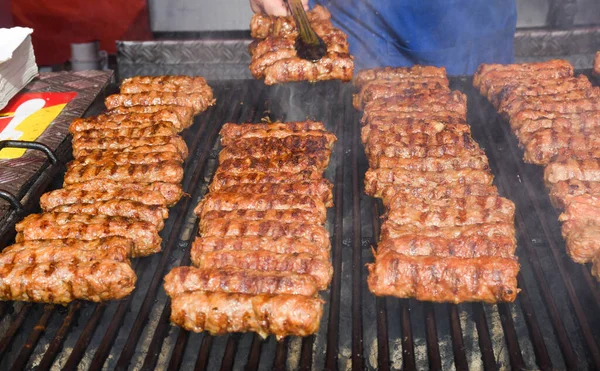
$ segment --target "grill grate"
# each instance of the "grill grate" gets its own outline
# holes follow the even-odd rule
[[[518,253],[522,267],[518,282],[522,290],[514,304],[489,305],[478,303],[467,303],[458,305],[423,303],[412,300],[374,297],[367,289],[365,264],[372,261],[371,246],[378,238],[382,208],[380,202],[364,195],[362,181],[367,164],[359,137],[358,113],[350,106],[352,86],[335,82],[267,87],[255,81],[213,83],[218,105],[197,118],[195,125],[183,134],[192,154],[185,165],[184,188],[189,195],[174,207],[161,235],[165,240],[163,253],[134,261],[139,285],[131,296],[118,302],[101,303],[75,302],[66,307],[25,303],[0,303],[0,369],[101,369],[221,369],[274,370],[289,369],[457,369],[571,369],[600,368],[600,285],[590,274],[588,267],[572,263],[565,253],[556,212],[551,206],[543,185],[541,168],[522,163],[522,154],[506,122],[502,121],[491,106],[471,88],[469,79],[459,78],[452,81],[452,87],[467,93],[469,100],[468,118],[474,137],[486,150],[500,193],[517,203]],[[170,303],[162,287],[163,276],[174,266],[190,264],[189,248],[197,229],[193,208],[201,198],[216,167],[218,131],[224,122],[257,122],[264,116],[289,121],[310,118],[321,120],[339,137],[326,176],[333,181],[335,207],[328,212],[328,227],[332,235],[332,254],[334,274],[330,290],[321,294],[326,301],[320,332],[307,338],[288,338],[278,344],[272,337],[265,340],[254,334],[235,334],[218,337],[186,332],[169,324]]]

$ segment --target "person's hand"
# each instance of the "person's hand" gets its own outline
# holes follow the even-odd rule
[[[251,8],[254,13],[261,13],[274,16],[285,16],[289,15],[289,11],[287,6],[283,0],[250,0],[250,4]],[[308,0],[301,0],[305,10],[308,10]]]

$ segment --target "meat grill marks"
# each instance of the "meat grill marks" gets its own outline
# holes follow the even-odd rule
[[[298,57],[295,48],[295,40],[298,33],[295,23],[291,17],[278,17],[255,14],[250,22],[251,36],[255,39],[248,48],[252,58],[249,68],[253,76],[258,79],[264,78],[265,84],[269,85],[294,81],[307,81],[314,82],[323,80],[338,79],[344,81],[351,81],[354,69],[353,57],[348,52],[347,36],[331,24],[329,12],[323,6],[316,6],[309,14],[309,22],[315,31],[325,43],[327,50],[326,56],[315,62],[305,60]]]
[[[519,268],[515,255],[514,203],[498,196],[485,154],[472,138],[466,119],[466,95],[450,91],[444,68],[416,66],[412,68],[388,68],[360,71],[354,83],[361,89],[354,97],[354,107],[363,109],[361,137],[370,166],[365,175],[365,192],[374,197],[382,198],[386,209],[374,263],[369,265],[368,285],[373,294],[442,302],[484,301],[492,303],[515,300],[518,291],[516,279]]]
[[[322,302],[316,297],[318,292],[327,288],[332,277],[333,269],[330,262],[330,235],[323,225],[326,220],[326,208],[333,205],[332,184],[321,175],[327,166],[336,137],[325,130],[322,122],[299,122],[256,124],[225,124],[220,133],[223,148],[219,157],[219,164],[208,193],[194,210],[199,219],[199,235],[194,241],[191,252],[191,261],[195,267],[182,267],[174,269],[165,279],[165,288],[172,300],[172,322],[192,331],[218,333],[233,331],[254,331],[263,336],[273,334],[279,338],[290,335],[307,336],[317,331],[322,311]],[[265,302],[277,303],[281,309],[269,313],[269,322],[253,323],[260,314],[247,312]],[[214,300],[221,301],[220,320],[215,310],[200,303],[193,305],[189,300]],[[295,313],[293,321],[283,327],[271,327],[270,322],[290,321],[288,311]]]
[[[527,78],[514,79],[483,72],[475,77],[483,94],[485,85],[495,87],[487,90],[487,96],[508,120],[524,151],[524,161],[545,166],[544,181],[549,190],[552,204],[563,211],[559,218],[562,223],[562,234],[566,242],[567,253],[575,262],[584,263],[599,260],[600,230],[596,222],[600,208],[598,201],[600,194],[600,143],[597,138],[600,126],[600,107],[599,88],[593,87],[585,76],[573,77],[572,65],[565,61],[552,61],[543,63],[500,67],[505,70],[521,69],[527,71]],[[481,65],[480,71],[491,70],[489,66]],[[592,270],[597,275],[597,265]]]
[[[73,120],[69,129],[73,136],[73,154],[75,159],[67,165],[64,188],[49,192],[41,197],[40,205],[44,213],[30,215],[17,224],[17,242],[0,253],[0,300],[21,300],[64,304],[77,299],[96,301],[119,299],[129,294],[135,287],[136,277],[130,265],[129,258],[146,256],[160,251],[162,241],[159,234],[169,213],[167,207],[175,204],[182,197],[183,162],[188,154],[187,146],[178,133],[192,124],[193,115],[213,103],[212,92],[203,77],[159,76],[126,79],[120,94],[107,99],[108,104],[117,108],[99,116]]]

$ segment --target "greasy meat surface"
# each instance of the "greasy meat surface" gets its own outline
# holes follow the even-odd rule
[[[562,131],[558,131],[551,129],[543,129],[533,133],[527,138],[520,138],[524,149],[524,158],[525,162],[541,165],[546,165],[556,156],[562,152],[579,152],[583,153],[588,152],[600,147],[600,137],[596,136],[589,136],[579,133],[575,133]]]
[[[165,199],[168,207],[173,205],[183,196],[183,191],[180,184],[163,182],[143,183],[134,183],[130,181],[114,181],[114,180],[98,178],[74,184],[70,184],[64,188],[71,190],[96,191],[116,191],[121,189],[139,191],[143,192],[148,191],[155,191],[160,193]]]
[[[374,168],[397,168],[414,171],[435,171],[439,172],[448,170],[471,169],[489,169],[488,161],[486,155],[469,155],[458,157],[445,155],[440,157],[410,158],[389,157],[385,156],[377,156],[369,165]]]
[[[106,260],[89,262],[61,262],[30,264],[0,264],[0,300],[26,301],[65,304],[78,299],[97,302],[109,300],[118,300],[132,292],[135,286],[136,276],[128,263]]]
[[[399,96],[390,95],[386,96],[386,94],[375,99],[364,100],[370,96],[367,95],[363,99],[365,112],[381,111],[394,112],[410,112],[414,111],[421,112],[438,112],[447,111],[460,113],[463,118],[466,114],[467,98],[463,93],[456,91],[450,91],[447,87],[444,89],[432,86],[435,90],[426,89],[404,96],[397,94]],[[372,87],[376,87],[379,85],[369,85],[368,88]],[[380,85],[384,89],[387,85]],[[362,94],[368,94],[368,90]]]
[[[218,210],[227,211],[243,209],[259,210],[267,210],[272,209],[277,210],[298,209],[312,211],[322,216],[326,215],[326,209],[324,204],[319,200],[310,196],[289,194],[243,194],[219,192],[209,192],[195,209],[196,214],[203,218],[206,213],[213,210]]]
[[[505,65],[501,64],[481,64],[474,73],[473,84],[475,87],[479,87],[487,81],[495,79],[494,72],[511,72],[514,74],[521,72],[534,76],[539,75],[541,71],[549,70],[554,72],[556,74],[556,78],[561,77],[569,77],[573,75],[573,67],[567,60],[549,60],[549,61],[534,63],[512,64]]]
[[[66,239],[40,240],[32,240],[24,241],[5,247],[2,251],[2,253],[14,253],[25,250],[29,250],[34,251],[39,249],[56,248],[60,248],[84,251],[96,251],[113,250],[117,251],[124,250],[127,256],[131,256],[132,247],[133,245],[131,240],[123,237],[116,237],[111,237],[92,240]]]
[[[122,245],[115,244],[107,246],[103,249],[93,250],[88,249],[84,250],[72,247],[65,247],[59,242],[54,246],[49,243],[48,245],[43,247],[20,249],[14,248],[10,251],[3,251],[0,255],[0,265],[5,264],[34,264],[45,263],[72,262],[76,263],[97,261],[104,260],[111,260],[119,262],[128,262],[128,250]]]
[[[251,54],[253,59],[259,58],[267,54],[276,52],[280,50],[289,50],[295,48],[295,37],[276,37],[270,36],[263,40],[256,40],[249,45],[248,49]],[[327,47],[327,50],[337,52],[348,53],[347,35],[341,31],[334,28],[331,24],[321,23],[314,28],[315,33],[321,37]]]
[[[286,223],[274,220],[249,220],[235,219],[231,220],[227,219],[204,219],[200,226],[200,234],[203,236],[226,237],[249,237],[253,236],[260,237],[269,237],[275,239],[283,237],[301,238],[322,246],[329,244],[329,234],[323,226],[311,223],[293,222]]]
[[[578,132],[584,134],[593,134],[600,126],[600,115],[595,111],[589,111],[573,114],[563,114],[545,113],[538,118],[529,118],[521,119],[516,117],[520,116],[518,115],[510,119],[511,126],[518,138],[529,136],[533,132],[543,129],[553,129],[559,131],[565,131]],[[537,112],[535,111],[526,111],[529,112]]]
[[[443,93],[449,93],[450,91],[447,78],[421,78],[407,79],[401,81],[387,82],[372,82],[367,84],[361,88],[360,92],[353,96],[353,105],[358,111],[369,105],[369,103],[382,101],[388,98],[395,98],[394,101],[402,99],[412,100],[412,97],[421,96],[425,101],[430,96],[439,96]]]
[[[79,203],[91,203],[101,201],[114,200],[127,200],[139,202],[148,205],[166,205],[166,200],[159,192],[150,190],[139,190],[123,188],[119,189],[99,190],[90,191],[81,189],[75,189],[71,187],[67,187],[45,193],[40,199],[40,207],[46,211],[61,205]]]
[[[288,156],[300,155],[328,160],[331,154],[331,149],[327,148],[329,144],[326,138],[322,137],[289,136],[284,138],[268,138],[270,139],[252,138],[242,139],[234,141],[228,146],[222,149],[219,154],[219,162],[221,163],[227,160],[235,159],[262,158],[271,158],[275,157],[280,158]]]
[[[157,229],[161,230],[164,226],[164,221],[168,216],[168,211],[166,206],[158,205],[147,205],[137,201],[113,199],[112,200],[100,201],[89,203],[77,203],[62,205],[51,209],[52,212],[57,213],[85,214],[94,215],[120,216],[136,220],[146,221],[154,225]]]
[[[98,130],[119,130],[152,127],[158,122],[164,122],[169,123],[179,131],[181,131],[187,123],[182,122],[179,115],[174,111],[166,109],[151,113],[129,113],[125,114],[107,113],[95,116],[84,118],[78,118],[72,121],[69,130],[73,135],[81,131]]]
[[[26,217],[14,227],[18,231],[17,242],[29,240],[54,239],[63,239],[74,238],[84,240],[92,240],[114,236],[126,237],[134,242],[133,256],[145,256],[160,251],[162,239],[158,234],[157,228],[150,223],[121,217],[98,215],[94,215],[59,213],[45,213],[43,214],[32,214]]]
[[[372,133],[384,133],[408,135],[412,134],[421,133],[429,135],[434,135],[443,131],[455,133],[470,133],[470,128],[464,119],[441,120],[427,119],[422,120],[408,119],[398,119],[394,117],[388,117],[384,118],[380,116],[377,119],[369,121],[369,123],[361,128],[361,140],[363,144],[367,143]]]
[[[199,332],[206,331],[213,335],[219,335],[232,332],[255,332],[265,339],[270,334],[274,335],[280,340],[287,336],[308,336],[314,334],[318,331],[323,310],[323,303],[322,299],[296,295],[273,295],[263,294],[259,295],[233,294],[218,292],[207,292],[195,291],[178,295],[172,298],[171,322],[189,331]]]
[[[221,188],[220,191],[229,193],[256,194],[291,194],[312,196],[322,201],[326,207],[333,207],[333,192],[332,194],[333,185],[326,178],[316,180],[312,180],[290,183],[273,183],[251,184],[240,184]]]
[[[554,161],[549,163],[544,170],[544,179],[547,184],[555,183],[572,179],[589,182],[596,182],[600,181],[600,158],[593,158],[582,160],[578,160],[567,155],[561,156]]]
[[[152,91],[177,92],[187,92],[187,93],[203,91],[208,87],[206,80],[200,76],[174,76],[164,75],[162,76],[137,76],[125,79],[121,83],[120,88],[120,92],[124,94],[128,94]]]
[[[129,127],[112,130],[102,129],[94,129],[79,131],[73,133],[73,140],[79,140],[85,138],[106,138],[125,137],[134,138],[158,136],[171,136],[175,135],[179,132],[178,128],[170,123],[165,121],[166,122],[156,122],[153,126]]]
[[[314,256],[322,257],[324,259],[329,259],[329,255],[330,245],[328,240],[327,245],[320,245],[304,239],[291,237],[281,237],[276,239],[265,237],[213,237],[207,236],[205,237],[197,237],[194,241],[191,251],[192,259],[196,256],[205,253],[219,251],[258,251],[263,250],[281,254],[308,253]]]
[[[364,69],[358,72],[354,80],[354,85],[360,88],[366,84],[375,81],[401,81],[407,78],[447,78],[445,67],[424,66],[416,65],[412,67],[384,67],[368,69]]]
[[[280,59],[264,69],[264,84],[269,85],[280,83],[294,81],[304,81],[315,82],[325,80],[335,79],[343,81],[350,81],[352,78],[354,67],[353,57],[348,54],[331,52],[326,55],[317,62],[313,62],[296,57]]]
[[[593,89],[573,90],[562,94],[535,96],[536,97],[527,96],[516,98],[509,102],[499,107],[499,112],[506,115],[506,117],[512,117],[517,113],[524,110],[531,110],[535,109],[549,111],[555,111],[563,113],[573,113],[596,110],[600,105],[599,88],[591,88]]]
[[[415,211],[420,211],[425,212],[433,210],[438,207],[469,211],[484,210],[492,210],[508,214],[514,213],[515,207],[511,201],[500,196],[496,193],[482,196],[468,195],[470,196],[435,199],[424,199],[404,197],[397,197],[392,200],[389,205],[390,212],[404,207],[413,209]]]
[[[194,108],[176,104],[164,104],[162,105],[138,105],[127,107],[121,106],[111,109],[106,113],[109,115],[117,115],[148,114],[156,114],[165,111],[176,113],[184,127],[189,127],[193,122]],[[136,115],[131,117],[137,117]]]
[[[423,158],[457,157],[480,156],[485,153],[480,149],[478,145],[468,134],[464,136],[456,137],[456,142],[437,145],[415,145],[411,143],[394,142],[390,143],[378,142],[373,143],[366,152],[369,162],[374,164],[379,162],[378,157],[392,157],[408,159],[414,158],[425,159]]]
[[[379,120],[387,120],[391,119],[398,120],[413,120],[417,121],[426,120],[436,120],[450,123],[458,120],[465,121],[464,115],[459,112],[454,111],[450,111],[444,107],[438,106],[441,111],[435,111],[436,107],[436,104],[432,103],[433,110],[429,111],[420,109],[409,111],[398,111],[376,110],[365,110],[361,119],[361,124],[365,125],[372,121]]]
[[[208,268],[204,269],[185,266],[172,269],[164,278],[164,287],[167,294],[172,297],[179,294],[192,291],[220,291],[230,293],[259,294],[285,294],[311,296],[315,296],[319,289],[313,276],[288,272],[264,272],[231,268]]]
[[[67,164],[68,169],[72,167],[87,165],[106,166],[114,165],[141,164],[149,164],[167,161],[174,161],[183,162],[183,158],[180,153],[167,151],[168,152],[153,152],[149,153],[131,152],[123,152],[119,150],[94,150],[88,152],[87,156],[81,156]]]
[[[377,192],[373,197],[381,198],[385,207],[389,208],[392,203],[397,204],[408,203],[415,199],[428,200],[437,200],[449,198],[461,199],[471,196],[479,196],[498,195],[497,189],[493,185],[479,184],[475,183],[473,184],[447,185],[432,187],[412,187],[400,185],[391,185]]]
[[[273,138],[282,139],[286,139],[290,141],[297,141],[304,137],[308,139],[314,139],[320,137],[326,139],[326,148],[332,148],[337,139],[334,134],[332,134],[327,131],[320,129],[298,130],[288,130],[284,129],[278,130],[264,130],[259,129],[253,130],[246,131],[235,137],[221,137],[221,144],[225,147],[229,146],[241,139],[254,138],[259,138],[263,140]],[[298,137],[296,138],[288,138],[290,137]],[[266,145],[269,142],[265,142]]]
[[[562,229],[562,234],[566,242],[567,252],[572,259],[578,263],[586,263],[591,261],[600,250],[600,225],[598,221],[600,217],[600,197],[593,195],[579,195],[566,198],[564,212],[559,216],[559,220],[563,222]]]
[[[590,194],[591,195],[600,195],[600,182],[586,182],[574,179],[571,179],[566,181],[560,181],[556,183],[548,184],[546,185],[550,187],[550,198],[554,206],[559,209],[563,209],[565,200],[569,197],[574,196]]]
[[[257,39],[263,39],[269,36],[290,36],[295,37],[297,34],[297,30],[295,22],[292,16],[282,17],[278,17],[270,16],[258,13],[255,13],[252,18],[250,25],[251,37]],[[331,16],[329,12],[325,7],[317,5],[314,8],[307,12],[308,19],[311,26],[320,23],[327,22],[330,20]]]
[[[254,270],[264,272],[274,271],[279,272],[290,272],[298,274],[306,274],[312,276],[315,280],[320,291],[326,289],[330,282],[333,273],[333,269],[329,261],[306,253],[284,254],[280,254],[262,250],[263,251],[223,251],[206,253],[199,255],[195,255],[192,261],[194,265],[200,268],[223,268],[230,267],[247,270]]]
[[[482,236],[491,238],[504,236],[514,238],[515,234],[515,228],[512,220],[508,223],[504,222],[498,223],[489,223],[447,227],[432,227],[424,229],[413,225],[400,225],[396,224],[391,220],[386,220],[381,227],[381,239],[394,238],[416,235],[431,237],[442,237],[452,239],[461,237]]]
[[[436,257],[408,256],[388,251],[377,255],[376,263],[368,265],[369,275],[367,280],[370,291],[376,295],[388,295],[403,298],[413,298],[423,301],[445,302],[458,303],[468,301],[481,301],[489,303],[514,301],[519,290],[517,286],[518,262],[512,259],[493,257],[486,257],[471,259],[465,259],[453,257]]]
[[[239,209],[241,210],[223,211],[211,211],[205,214],[202,220],[200,220],[200,224],[210,223],[213,219],[223,219],[230,220],[234,219],[260,221],[273,220],[285,223],[298,222],[306,222],[310,223],[321,224],[325,222],[325,218],[321,215],[312,211],[298,209],[276,210],[261,210]]]
[[[181,165],[178,161],[166,161],[164,162],[149,164],[137,164],[121,165],[99,166],[93,165],[75,166],[70,168],[65,175],[64,181],[65,185],[84,182],[95,179],[105,179],[119,181],[145,183],[161,182],[174,183],[179,183],[183,178],[183,169]]]
[[[277,174],[283,172],[289,172],[293,173],[307,170],[310,171],[323,172],[327,167],[329,163],[329,156],[326,152],[319,156],[306,156],[302,154],[296,154],[284,155],[261,158],[240,158],[223,160],[219,165],[220,172],[232,174],[242,174],[251,171],[261,172],[267,174]]]
[[[233,186],[251,184],[287,184],[308,181],[317,180],[322,178],[322,173],[308,170],[296,173],[290,173],[268,174],[252,171],[237,175],[231,175],[225,172],[220,172],[218,168],[209,187],[210,192],[216,192],[221,190],[221,189]]]
[[[180,136],[174,135],[169,136],[142,137],[138,138],[119,137],[107,138],[80,138],[72,142],[73,148],[73,155],[75,158],[88,155],[94,150],[119,150],[123,152],[137,152],[148,153],[157,152],[168,149],[172,147],[171,151],[179,153],[183,158],[187,158],[188,154],[188,149],[184,140]]]
[[[108,96],[105,100],[106,107],[110,110],[121,106],[128,107],[142,105],[142,106],[163,105],[178,105],[192,108],[196,114],[204,111],[215,103],[212,95],[212,91],[209,89],[199,93],[160,92],[156,91],[132,94],[115,94]]]
[[[499,237],[491,238],[476,236],[454,238],[434,237],[426,237],[417,235],[407,236],[391,239],[385,239],[379,242],[377,249],[378,253],[382,253],[388,249],[396,253],[411,256],[427,256],[467,258],[492,257],[513,258],[516,247],[516,242],[514,238],[504,237]]]
[[[221,137],[233,138],[242,137],[244,133],[253,132],[258,132],[265,133],[282,130],[291,131],[298,131],[303,132],[315,130],[326,130],[322,122],[307,120],[308,121],[292,122],[256,123],[248,124],[225,123],[219,133]]]

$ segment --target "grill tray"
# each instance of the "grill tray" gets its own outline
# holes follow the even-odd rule
[[[500,194],[516,202],[517,252],[522,267],[518,282],[522,290],[514,304],[491,305],[474,303],[456,305],[427,303],[393,298],[375,298],[367,289],[365,264],[373,261],[371,247],[378,237],[381,203],[363,194],[363,176],[368,166],[360,140],[359,113],[351,107],[352,85],[335,82],[313,84],[301,83],[269,87],[258,81],[213,82],[217,105],[198,117],[193,127],[182,134],[190,148],[190,156],[185,165],[184,190],[189,194],[174,207],[163,231],[163,253],[133,261],[139,282],[133,294],[124,300],[99,304],[78,301],[66,307],[39,304],[0,302],[0,369],[144,369],[224,370],[339,369],[499,369],[600,369],[600,285],[590,274],[589,267],[573,263],[566,255],[556,212],[550,204],[542,179],[542,167],[523,164],[521,151],[507,123],[498,116],[492,106],[471,87],[470,78],[451,79],[451,87],[465,92],[469,99],[468,120],[472,127],[474,137],[487,152]],[[327,225],[332,235],[332,258],[335,271],[330,290],[320,294],[326,301],[320,332],[308,338],[288,338],[278,344],[273,337],[264,340],[253,334],[235,334],[217,337],[185,332],[169,324],[170,305],[162,287],[163,277],[172,267],[190,264],[189,249],[197,230],[193,209],[204,193],[216,166],[218,130],[224,122],[256,122],[267,116],[273,120],[322,120],[339,138],[325,176],[334,182],[334,207],[329,212]]]

